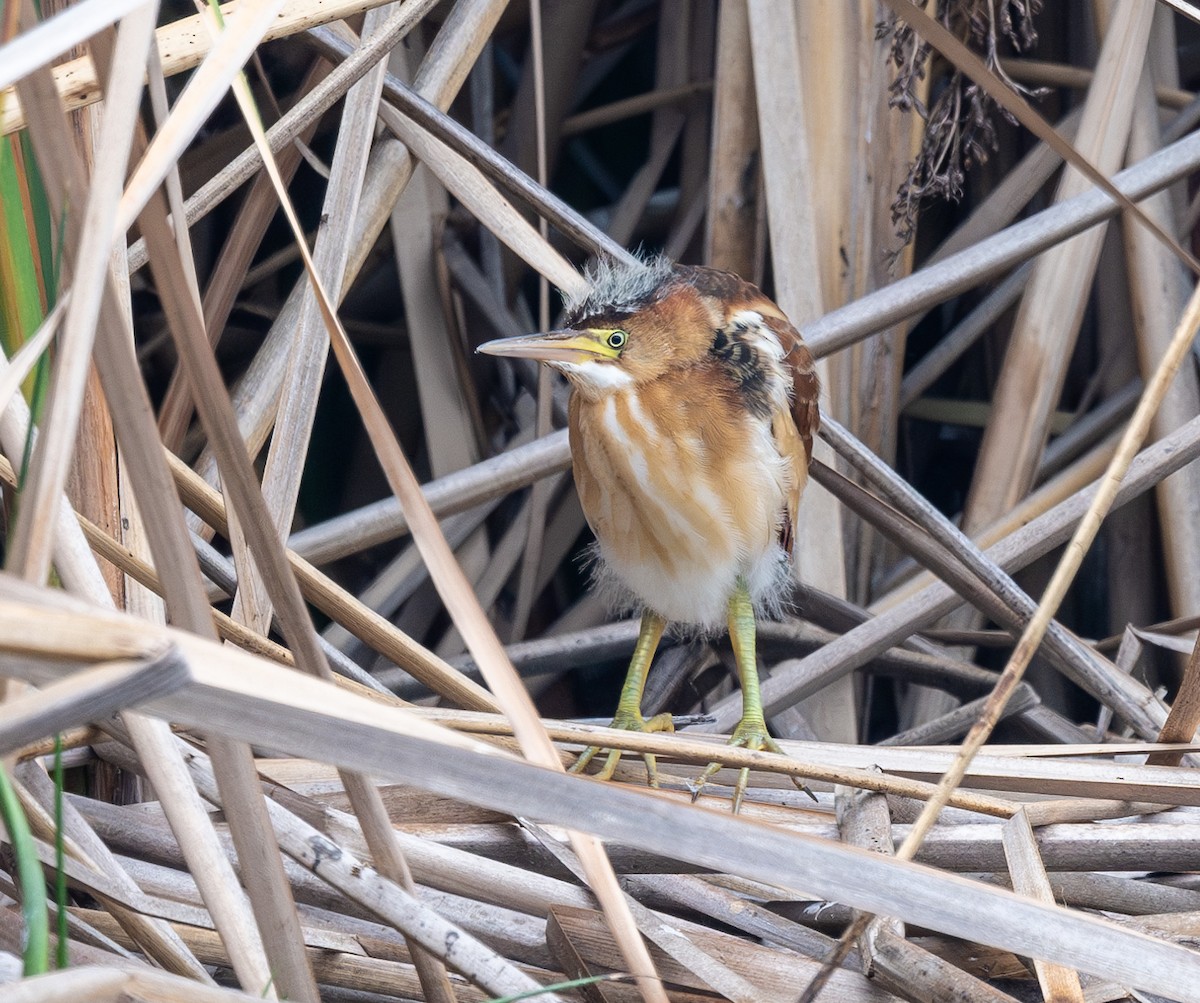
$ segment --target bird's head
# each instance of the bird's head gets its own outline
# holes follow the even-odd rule
[[[711,344],[714,324],[711,307],[687,279],[667,258],[656,258],[633,265],[602,263],[588,271],[589,295],[567,304],[567,326],[559,330],[522,337],[500,339],[480,345],[478,351],[496,356],[536,359],[562,371],[579,391],[594,398],[658,378],[670,369],[689,364],[705,356]]]

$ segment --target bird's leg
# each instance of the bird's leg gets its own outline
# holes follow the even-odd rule
[[[630,731],[653,732],[673,730],[671,714],[667,713],[657,715],[647,721],[641,714],[641,701],[650,666],[666,624],[664,618],[647,609],[643,613],[637,642],[622,689],[617,708],[611,727]],[[597,777],[606,780],[611,778],[622,755],[621,749],[611,749]],[[598,745],[587,748],[570,768],[570,772],[581,772],[602,749]],[[649,783],[653,788],[658,786],[656,759],[654,755],[647,753],[643,755],[646,765]]]
[[[728,603],[728,628],[742,691],[743,707],[742,716],[731,737],[729,744],[757,751],[763,749],[782,754],[782,749],[768,733],[762,706],[756,657],[756,633],[753,606],[745,579],[739,577],[737,586]],[[733,811],[738,812],[749,780],[749,768],[743,768],[739,773],[733,796]],[[710,764],[691,787],[694,801],[708,780],[723,767],[720,762]]]

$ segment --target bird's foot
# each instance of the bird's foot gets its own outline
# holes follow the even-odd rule
[[[764,719],[744,716],[735,729],[727,745],[732,747],[743,748],[753,751],[766,751],[782,755],[787,755],[775,739],[769,735]],[[749,780],[750,767],[743,767],[739,772],[733,791],[732,810],[735,814],[740,810]],[[693,802],[697,800],[706,783],[725,765],[719,762],[711,762],[697,780],[689,784]],[[792,777],[793,784],[816,800],[810,789],[796,778]]]
[[[618,711],[610,727],[615,729],[648,733],[674,731],[672,717],[669,713],[659,714],[645,720],[639,712]],[[582,773],[593,759],[602,752],[608,753],[600,771],[595,775],[597,779],[606,780],[611,779],[624,751],[619,749],[606,749],[599,746],[589,746],[569,769],[570,773]],[[653,754],[644,753],[648,782],[651,787],[655,788],[659,787],[656,758]]]

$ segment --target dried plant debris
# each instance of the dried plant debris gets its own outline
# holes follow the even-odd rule
[[[999,112],[1015,124],[1015,120],[995,104],[979,86],[955,68],[931,82],[932,99],[928,102],[920,96],[931,52],[931,46],[894,13],[877,26],[878,39],[891,38],[890,58],[895,67],[895,78],[890,87],[890,106],[908,112],[915,110],[927,122],[921,147],[890,208],[897,235],[904,245],[912,240],[921,206],[932,199],[960,200],[966,172],[999,148],[993,116]],[[1003,38],[1018,52],[1030,51],[1038,42],[1033,20],[1043,4],[1038,0],[937,0],[935,17],[954,35],[982,55],[987,66],[1010,87],[1024,95],[1038,97],[1042,91],[1027,89],[1011,79],[1000,64],[999,49]]]

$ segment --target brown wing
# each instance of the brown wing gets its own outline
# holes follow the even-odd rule
[[[813,440],[819,425],[819,383],[812,356],[792,324],[780,313],[776,316],[764,314],[765,324],[779,340],[785,351],[784,363],[790,371],[792,379],[791,413],[776,414],[773,419],[772,430],[781,453],[792,462],[792,487],[780,533],[780,543],[789,554],[793,552],[800,499],[806,484],[813,451]]]
[[[785,363],[791,370],[793,386],[792,405],[792,416],[807,454],[806,465],[811,463],[814,437],[820,426],[819,399],[820,387],[813,356],[793,326],[783,316],[779,318],[766,318],[767,325],[779,338],[785,349]]]

